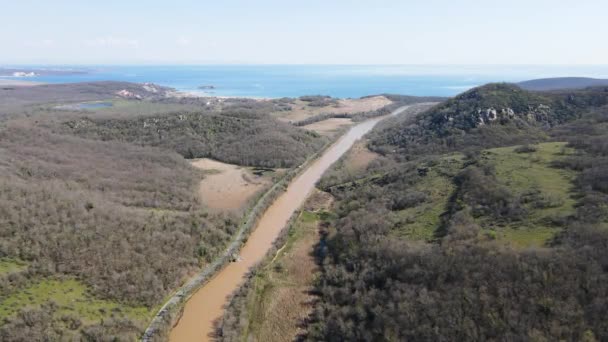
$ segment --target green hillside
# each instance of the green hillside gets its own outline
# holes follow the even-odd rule
[[[590,108],[599,107],[608,104],[608,92],[603,88],[591,88],[586,90],[570,91],[542,94],[529,92],[510,84],[489,84],[466,92],[440,104],[434,108],[412,119],[395,124],[390,122],[384,124],[385,129],[376,131],[372,136],[371,149],[385,154],[397,148],[403,156],[441,153],[472,148],[476,149],[546,141],[548,129],[575,119]]]
[[[370,148],[384,156],[348,182],[348,170],[340,171],[341,164],[320,184],[337,199],[334,208],[337,218],[331,222],[333,228],[323,241],[317,289],[319,296],[306,338],[310,340],[478,340],[497,339],[532,340],[602,340],[608,338],[608,328],[602,315],[608,310],[605,294],[608,289],[608,262],[605,251],[608,246],[608,112],[605,90],[601,88],[544,95],[533,94],[510,85],[496,84],[471,90],[409,120],[393,120],[382,125],[371,136]]]

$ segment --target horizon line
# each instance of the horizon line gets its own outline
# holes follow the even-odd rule
[[[146,66],[397,66],[413,66],[422,67],[443,66],[476,67],[524,67],[528,66],[541,67],[582,67],[586,66],[593,67],[608,67],[608,63],[603,64],[597,63],[573,63],[569,64],[565,63],[515,63],[511,64],[505,63],[484,63],[480,64],[462,63],[259,63],[237,62],[136,62],[114,63],[78,63],[62,62],[38,63],[34,62],[22,63],[10,63],[0,62],[0,68],[19,66],[139,66],[137,65]]]

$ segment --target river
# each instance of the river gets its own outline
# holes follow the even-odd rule
[[[301,207],[325,171],[345,153],[349,150],[354,143],[366,134],[385,116],[371,119],[354,125],[304,171],[292,181],[286,190],[271,205],[262,216],[240,252],[241,261],[229,263],[208,282],[198,290],[186,303],[181,317],[170,333],[170,341],[175,342],[204,341],[212,340],[213,323],[222,316],[227,297],[236,290],[251,267],[261,261],[294,212]],[[396,115],[405,111],[410,106],[405,106],[394,111],[391,115]]]

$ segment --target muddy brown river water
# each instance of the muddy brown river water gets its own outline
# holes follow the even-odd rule
[[[287,223],[292,214],[301,207],[325,171],[345,153],[346,153],[355,142],[367,133],[380,121],[386,117],[380,117],[365,121],[354,126],[341,137],[304,171],[292,181],[285,192],[278,197],[262,216],[240,252],[241,261],[229,263],[194,294],[186,303],[181,317],[170,333],[170,342],[208,341],[212,339],[213,324],[223,313],[223,308],[227,301],[227,297],[238,288],[250,267],[261,261]],[[396,115],[406,110],[408,107],[401,107],[390,115]]]

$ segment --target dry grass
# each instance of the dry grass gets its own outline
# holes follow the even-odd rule
[[[302,324],[310,314],[315,297],[309,293],[313,290],[312,283],[316,267],[314,260],[311,254],[314,245],[317,241],[316,220],[315,223],[300,226],[308,231],[284,254],[269,266],[273,267],[280,264],[284,268],[279,275],[270,274],[272,284],[265,294],[266,299],[261,308],[263,310],[258,317],[263,317],[263,321],[259,322],[259,330],[254,332],[258,341],[287,341],[294,340],[297,335],[302,333],[301,328]]]
[[[236,165],[224,163],[210,159],[203,158],[192,161],[192,165],[198,168],[209,172],[200,183],[199,192],[202,203],[207,207],[214,210],[223,211],[238,211],[244,208],[252,197],[261,190],[270,184],[270,178],[263,176],[256,176],[247,168]]]
[[[248,339],[258,341],[291,341],[304,332],[302,326],[312,312],[314,302],[316,298],[311,292],[317,267],[313,253],[315,244],[319,242],[319,216],[314,211],[326,209],[332,204],[332,198],[328,193],[316,191],[307,202],[303,211],[290,232],[290,236],[287,242],[274,259],[264,267],[264,271],[260,273],[253,290],[255,292],[249,308],[250,320]]]
[[[392,103],[392,101],[383,96],[375,96],[373,97],[358,99],[342,99],[338,100],[338,104],[322,107],[309,106],[306,102],[299,100],[295,100],[292,106],[293,110],[286,112],[280,112],[271,114],[283,121],[294,122],[303,120],[319,114],[330,113],[339,114],[365,112],[379,109]]]
[[[380,155],[376,153],[371,151],[367,148],[367,141],[361,140],[353,145],[353,146],[347,155],[345,162],[345,168],[350,172],[357,172],[365,170],[369,164]]]
[[[314,131],[322,135],[327,136],[332,135],[339,131],[343,128],[352,125],[352,120],[348,118],[333,118],[313,123],[302,127],[302,128],[309,130]]]

